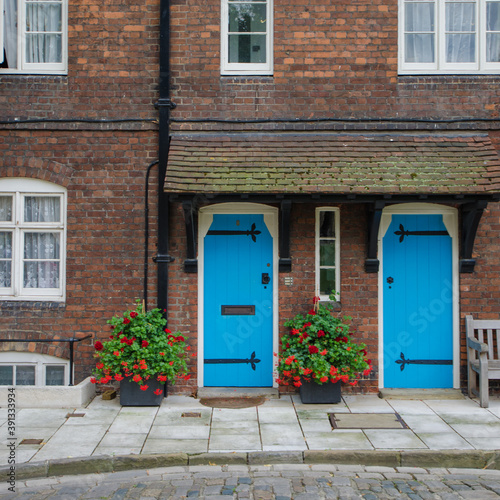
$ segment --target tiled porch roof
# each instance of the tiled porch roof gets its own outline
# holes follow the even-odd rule
[[[368,135],[303,134],[208,135],[180,135],[172,137],[164,190],[173,193],[283,193],[296,194],[321,193],[344,194],[476,194],[500,191],[500,158],[487,136]]]

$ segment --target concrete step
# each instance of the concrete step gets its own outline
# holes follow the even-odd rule
[[[460,400],[465,398],[460,389],[409,389],[387,388],[379,390],[379,397],[382,399],[418,400],[423,400],[427,399],[432,400]]]
[[[264,397],[271,399],[279,399],[279,390],[276,388],[265,388],[243,387],[244,388],[236,387],[203,387],[198,389],[197,396],[199,399],[204,398],[227,398]]]

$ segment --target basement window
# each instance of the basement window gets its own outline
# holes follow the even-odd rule
[[[0,355],[0,386],[63,386],[69,384],[69,362],[60,358],[42,354],[18,352],[2,352]]]

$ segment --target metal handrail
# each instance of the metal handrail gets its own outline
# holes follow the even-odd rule
[[[74,343],[82,341],[94,336],[91,334],[81,338],[59,339],[28,339],[30,338],[20,339],[15,338],[13,339],[8,339],[0,338],[0,342],[28,342],[47,343],[66,342],[70,342],[70,365],[69,382],[69,386],[73,386],[73,367],[74,347]]]

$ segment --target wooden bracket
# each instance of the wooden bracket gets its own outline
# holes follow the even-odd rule
[[[378,248],[378,236],[382,212],[385,206],[385,202],[378,200],[373,203],[369,210],[369,222],[367,236],[368,236],[367,249],[367,257],[365,260],[365,272],[370,273],[378,273],[379,269]]]
[[[487,207],[487,200],[479,200],[473,203],[466,204],[462,206],[462,223],[459,271],[462,273],[473,273],[476,261],[472,256],[476,234],[484,209]]]
[[[188,273],[196,273],[198,269],[196,242],[197,227],[195,214],[196,210],[195,204],[190,200],[182,202],[182,208],[183,208],[187,242],[187,255],[184,264],[184,271]]]

